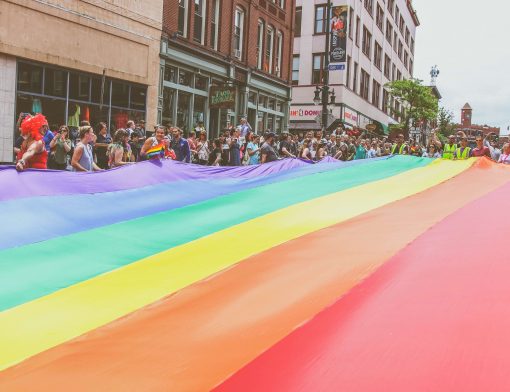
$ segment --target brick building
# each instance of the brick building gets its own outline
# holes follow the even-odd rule
[[[496,133],[499,137],[500,133],[500,128],[496,127],[492,127],[487,125],[478,125],[472,123],[473,110],[469,104],[470,103],[466,103],[461,110],[461,123],[457,125],[457,131],[463,131],[468,137],[473,138],[479,135],[486,135],[489,133]]]
[[[241,116],[247,116],[252,127],[259,133],[267,129],[282,131],[287,129],[291,89],[292,25],[294,21],[295,0],[164,0],[160,71],[161,75],[160,93],[158,105],[158,117],[162,123],[176,125],[188,131],[202,121],[212,137],[229,124],[237,124]]]

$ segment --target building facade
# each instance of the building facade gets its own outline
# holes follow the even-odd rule
[[[387,131],[388,125],[396,123],[398,119],[394,117],[394,111],[401,103],[392,100],[383,86],[392,80],[412,78],[413,72],[416,29],[420,24],[410,0],[332,0],[333,6],[343,6],[347,7],[346,56],[345,69],[329,71],[329,86],[335,91],[336,103],[330,106],[333,121],[331,128],[341,121],[348,126],[370,129],[376,127],[381,131]],[[313,100],[315,88],[322,85],[324,74],[325,46],[327,22],[326,1],[297,0],[294,46],[292,69],[293,96],[290,119],[292,130],[320,129],[321,106],[314,106]]]
[[[493,133],[500,137],[501,128],[487,125],[481,125],[473,124],[473,108],[467,103],[461,108],[461,123],[456,126],[456,131],[463,131],[470,139],[474,139],[475,137],[480,135],[486,137],[489,133]]]
[[[69,0],[64,2],[56,0],[3,0],[0,12],[0,140],[0,162],[13,162],[13,146],[17,131],[15,126],[19,113],[43,113],[52,127],[65,124],[75,128],[82,121],[86,120],[95,125],[100,122],[106,122],[110,130],[125,126],[127,119],[144,120],[149,124],[156,124],[157,112],[160,62],[159,58],[162,22],[163,0]]]
[[[292,25],[294,21],[295,0],[164,0],[163,34],[160,67],[161,81],[158,105],[158,118],[161,123],[179,126],[186,132],[202,124],[209,133],[209,137],[215,137],[226,127],[237,124],[241,116],[246,116],[254,131],[260,133],[268,129],[282,131],[287,129],[289,108],[291,98],[290,73],[292,46]]]

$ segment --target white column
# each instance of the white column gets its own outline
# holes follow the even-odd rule
[[[0,162],[13,162],[13,154],[14,134],[13,134],[15,118],[15,102],[16,80],[16,59],[17,58],[0,53]]]

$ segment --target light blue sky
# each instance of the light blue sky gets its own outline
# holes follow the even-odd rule
[[[418,14],[421,24],[417,32],[415,58],[415,77],[430,83],[430,67],[437,63],[440,70],[437,86],[443,97],[441,104],[454,112],[456,121],[460,121],[460,109],[467,101],[473,107],[473,123],[484,125],[501,126],[503,132],[510,123],[510,47],[508,40],[510,29],[510,6],[505,1],[497,0],[474,1],[470,0],[413,0],[413,4]]]

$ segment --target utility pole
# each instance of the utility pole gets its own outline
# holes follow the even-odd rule
[[[328,0],[326,8],[326,30],[325,49],[323,77],[322,100],[322,129],[324,136],[327,128],[328,117],[329,111],[328,112],[329,96],[329,75],[330,49],[331,19],[331,11],[332,5],[331,0]]]

